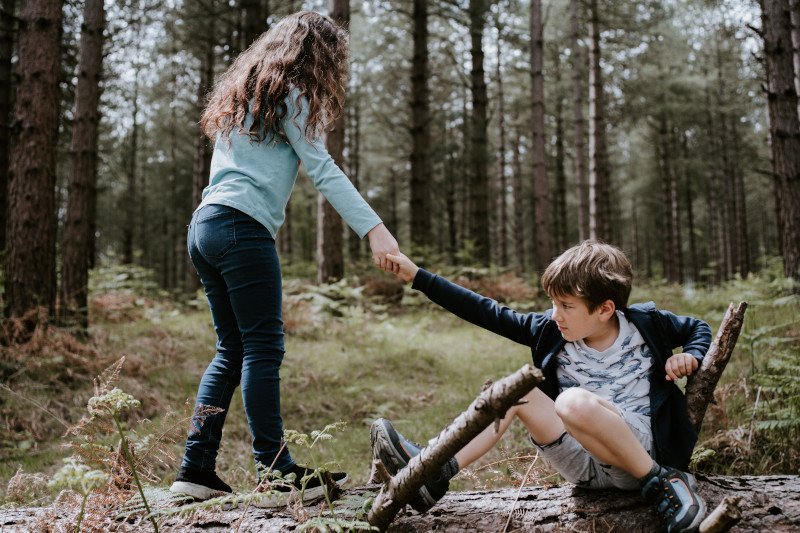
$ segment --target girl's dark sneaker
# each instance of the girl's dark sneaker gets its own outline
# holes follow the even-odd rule
[[[694,476],[670,467],[661,466],[657,471],[648,475],[642,482],[642,494],[646,501],[653,505],[665,524],[665,530],[669,533],[693,533],[697,531],[705,515],[706,506],[704,500],[696,493],[696,482]]]
[[[327,490],[329,495],[335,494],[349,479],[348,474],[343,472],[329,472],[321,469],[318,475],[315,469],[295,464],[286,474],[276,471],[270,471],[260,474],[255,496],[251,505],[262,508],[269,508],[282,507],[293,501],[309,502],[324,496]],[[321,476],[324,483],[319,482]]]
[[[170,492],[189,495],[198,500],[204,500],[232,493],[231,487],[224,482],[212,471],[204,471],[183,467],[181,467],[175,481],[170,488]]]
[[[393,476],[408,464],[412,458],[420,453],[422,446],[407,439],[397,432],[389,420],[381,418],[373,423],[371,429],[371,440],[373,455],[376,459],[380,460],[389,472]],[[446,493],[449,488],[449,481],[458,471],[458,465],[454,457],[440,469],[437,475],[426,480],[410,503],[415,510],[421,513],[425,513],[439,501]]]

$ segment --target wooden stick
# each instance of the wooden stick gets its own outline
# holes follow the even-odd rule
[[[686,395],[690,420],[695,430],[699,432],[707,407],[713,400],[714,390],[731,356],[743,324],[744,316],[747,306],[747,302],[740,302],[737,308],[730,304],[721,324],[715,339],[708,351],[699,370],[689,380],[686,387]]]
[[[699,527],[699,533],[723,533],[728,531],[742,519],[742,514],[740,509],[741,497],[734,497],[728,496],[703,520]]]
[[[527,364],[516,372],[495,383],[479,394],[472,404],[447,427],[404,468],[386,483],[376,498],[368,515],[368,522],[382,531],[386,530],[398,512],[410,501],[429,475],[439,470],[457,452],[478,435],[496,419],[504,417],[508,409],[544,380],[540,370]]]

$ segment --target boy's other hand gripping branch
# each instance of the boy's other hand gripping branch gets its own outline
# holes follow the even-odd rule
[[[665,368],[666,374],[666,379],[672,381],[676,381],[681,378],[692,374],[699,366],[697,359],[692,355],[685,353],[679,353],[681,354],[676,354],[667,359]]]
[[[386,257],[398,267],[394,272],[396,276],[408,284],[413,281],[419,269],[420,268],[401,252],[396,253],[398,254],[387,254]]]

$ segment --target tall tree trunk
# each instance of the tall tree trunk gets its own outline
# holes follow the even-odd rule
[[[522,139],[519,130],[515,128],[515,138],[513,154],[513,190],[514,222],[513,226],[514,242],[517,259],[516,263],[520,271],[524,271],[526,267],[524,211],[524,200],[521,155],[521,149]]]
[[[241,0],[242,28],[242,36],[243,38],[242,49],[247,49],[262,33],[268,29],[267,19],[270,15],[269,10],[269,0]]]
[[[471,135],[470,150],[472,172],[471,174],[469,215],[468,219],[469,237],[474,242],[474,260],[483,265],[488,265],[490,258],[488,197],[489,193],[487,117],[488,100],[487,89],[484,73],[484,54],[482,46],[485,18],[488,8],[488,0],[470,0],[469,5],[472,68],[471,72],[472,110],[470,131]]]
[[[556,189],[554,201],[555,205],[555,221],[556,253],[565,250],[567,246],[567,216],[565,158],[564,139],[563,116],[563,102],[562,98],[558,97],[556,103],[556,154],[555,167]]]
[[[428,82],[429,75],[428,30],[428,0],[413,0],[413,30],[413,53],[411,69],[411,112],[410,197],[410,205],[414,206],[410,211],[410,235],[412,244],[419,246],[431,246],[430,174],[428,152],[430,148],[430,108]]]
[[[692,190],[692,179],[688,170],[689,155],[688,144],[688,139],[686,133],[684,132],[681,145],[682,149],[682,176],[685,184],[684,191],[684,201],[687,214],[687,229],[689,237],[689,258],[687,267],[689,270],[692,282],[697,283],[699,279],[698,254],[695,232],[695,225],[693,203],[694,196]]]
[[[672,176],[670,166],[670,156],[668,144],[669,131],[665,112],[659,114],[658,125],[658,136],[656,144],[656,156],[658,163],[662,189],[662,196],[661,200],[662,210],[660,218],[662,222],[660,240],[662,248],[663,277],[670,283],[676,282],[676,266],[674,244],[672,238],[674,220],[672,216]]]
[[[734,224],[737,255],[738,261],[736,265],[736,271],[744,277],[750,272],[749,245],[747,219],[746,199],[744,187],[744,177],[740,164],[734,164],[732,168],[732,191],[734,202]],[[740,154],[740,134],[737,127],[737,121],[732,115],[730,121],[732,146],[733,154]]]
[[[100,82],[102,74],[102,51],[105,16],[103,0],[85,0],[84,19],[81,29],[79,76],[76,90],[71,152],[72,157],[66,217],[62,238],[62,271],[60,293],[60,321],[62,325],[78,329],[85,334],[88,327],[88,308],[87,304],[89,260],[93,239],[91,217],[95,211],[92,207],[96,200],[97,164],[97,145],[99,118]]]
[[[718,132],[715,128],[714,117],[710,92],[708,87],[705,91],[705,121],[707,142],[710,152],[706,160],[708,230],[707,247],[708,267],[710,267],[710,281],[712,285],[718,284],[724,279],[723,248],[723,240],[721,226],[723,222],[719,205],[720,199],[720,187],[721,179],[719,175]]]
[[[530,0],[530,29],[531,39],[530,60],[532,125],[533,210],[533,225],[535,236],[534,268],[540,272],[544,270],[553,257],[551,232],[550,195],[546,165],[543,72],[543,28],[541,0]]]
[[[677,143],[675,138],[676,134],[674,126],[666,139],[667,143],[665,147],[666,163],[669,172],[670,194],[669,214],[670,218],[670,244],[672,248],[674,256],[674,282],[681,283],[684,277],[684,265],[683,260],[684,256],[682,246],[681,232],[679,196],[678,187],[679,183],[678,174],[675,163],[678,159]]]
[[[123,263],[132,264],[134,260],[135,234],[137,229],[141,230],[142,220],[137,225],[136,208],[143,200],[140,196],[139,189],[143,197],[144,189],[137,187],[138,125],[138,118],[139,104],[138,100],[139,90],[138,80],[139,70],[138,64],[135,68],[135,77],[133,97],[132,128],[124,162],[127,180],[127,192],[122,200],[125,211],[125,225],[123,229]]]
[[[11,119],[13,90],[12,69],[12,61],[14,38],[16,0],[2,0],[2,10],[0,14],[0,257],[3,257],[6,247],[6,232],[8,207],[9,165],[9,159],[11,135]]]
[[[717,108],[719,112],[718,120],[719,150],[721,158],[720,164],[722,169],[720,193],[721,213],[722,222],[719,228],[722,242],[723,275],[725,279],[730,279],[733,275],[737,261],[738,251],[735,240],[734,215],[735,211],[733,190],[733,166],[729,149],[731,143],[728,125],[726,78],[724,71],[724,67],[722,51],[722,44],[718,39],[716,44],[717,88]]]
[[[794,75],[795,93],[800,96],[800,0],[790,0],[791,18],[791,27],[793,54]],[[798,113],[800,113],[800,97],[799,102]]]
[[[208,94],[212,88],[214,80],[215,56],[214,50],[217,43],[217,0],[211,0],[209,4],[209,15],[206,21],[207,25],[202,36],[202,46],[199,84],[197,88],[196,100],[197,116],[199,117],[205,106]],[[211,158],[212,154],[210,142],[198,127],[195,138],[192,178],[192,192],[191,211],[195,210],[202,200],[202,192],[209,180]],[[199,287],[199,280],[194,269],[187,264],[185,270],[186,275],[185,284],[187,292],[194,293]],[[186,261],[190,260],[186,254]]]
[[[19,81],[15,106],[16,137],[13,142],[10,159],[8,246],[5,280],[6,314],[11,317],[19,317],[33,308],[42,306],[51,317],[55,306],[56,282],[56,215],[55,196],[57,137],[59,113],[60,41],[62,26],[62,2],[58,0],[29,0],[23,3],[20,18],[18,53]]]
[[[361,94],[356,92],[352,96],[348,109],[350,118],[348,129],[348,139],[349,143],[348,156],[348,167],[349,175],[356,189],[361,189],[360,176],[360,159],[361,119],[360,114]],[[350,229],[348,233],[349,254],[352,261],[356,261],[362,257],[362,241],[355,232]]]
[[[344,275],[343,238],[343,226],[341,218],[320,192],[318,198],[317,223],[317,283],[326,283],[340,280]],[[344,167],[345,118],[343,114],[335,122],[332,129],[328,134],[326,142],[329,151],[335,162],[340,168]],[[347,30],[349,28],[350,12],[349,0],[330,0],[331,17],[341,26]]]
[[[575,131],[575,149],[574,154],[576,183],[578,204],[578,218],[579,240],[583,241],[590,237],[589,218],[589,196],[587,184],[586,167],[585,128],[583,86],[583,81],[585,73],[585,58],[579,41],[581,35],[579,18],[580,0],[570,0],[571,40],[571,60],[573,107]]]
[[[499,191],[497,204],[499,224],[499,234],[498,232],[500,264],[504,266],[508,265],[508,219],[506,161],[506,130],[503,77],[502,72],[502,37],[503,28],[498,15],[497,21],[498,41],[496,49],[496,72],[497,84],[499,145],[498,158],[499,165],[498,178],[498,187]]]
[[[589,31],[590,35],[589,46],[589,201],[590,223],[590,237],[595,239],[606,240],[610,239],[610,188],[607,164],[603,84],[602,80],[599,20],[597,0],[591,0],[589,4]]]
[[[791,40],[791,20],[788,0],[763,0],[762,5],[763,36],[767,75],[767,85],[773,167],[781,185],[782,215],[783,221],[784,275],[800,281],[800,122],[797,111],[798,97],[794,87],[794,76]]]
[[[447,157],[444,180],[445,184],[446,212],[448,233],[447,243],[448,259],[451,264],[455,264],[458,245],[458,238],[456,210],[457,200],[454,172],[455,163],[453,153],[449,153]]]

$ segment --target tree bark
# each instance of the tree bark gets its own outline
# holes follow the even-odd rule
[[[767,95],[770,123],[771,144],[774,171],[781,185],[784,275],[800,281],[800,122],[797,111],[798,97],[794,87],[794,76],[791,40],[789,0],[763,0],[762,7],[763,34],[767,76]]]
[[[488,172],[488,154],[487,119],[488,98],[484,70],[484,55],[482,43],[486,13],[488,9],[488,0],[469,0],[469,11],[472,66],[471,75],[472,109],[470,130],[471,136],[470,142],[471,180],[469,191],[470,198],[468,224],[469,236],[475,246],[473,257],[475,261],[483,265],[488,265],[490,260],[488,196],[489,183]]]
[[[532,142],[533,194],[533,227],[535,231],[534,268],[541,273],[547,266],[553,256],[551,234],[550,193],[546,165],[543,70],[543,28],[541,0],[530,0],[530,28],[531,42],[530,55],[531,71]]]
[[[742,301],[736,308],[730,303],[714,341],[705,356],[701,366],[687,384],[686,389],[687,407],[690,420],[695,429],[699,432],[708,404],[713,401],[714,390],[731,356],[743,324],[747,303]]]
[[[471,405],[409,462],[407,466],[390,479],[375,499],[368,516],[369,523],[384,532],[396,515],[412,498],[428,477],[439,469],[462,448],[484,430],[491,423],[504,417],[508,409],[544,379],[540,371],[527,363],[516,372],[489,386],[475,399]]]
[[[14,44],[16,0],[3,0],[0,15],[0,258],[4,255],[6,247],[6,232],[8,207],[9,165],[9,159],[11,136],[11,117],[13,97],[12,57]]]
[[[410,211],[410,235],[412,244],[421,247],[430,246],[432,242],[431,213],[431,197],[430,186],[431,176],[429,166],[430,134],[430,103],[428,83],[429,76],[428,31],[428,0],[414,0],[412,17],[413,51],[411,70],[411,123],[410,186],[410,203],[413,207]]]
[[[341,218],[330,203],[319,192],[318,197],[317,222],[317,283],[326,283],[340,280],[344,275],[343,236],[343,224]],[[345,118],[344,114],[337,118],[327,136],[326,145],[334,161],[340,168],[344,168]],[[346,30],[349,28],[350,14],[349,0],[330,0],[331,17]]]
[[[49,316],[54,312],[56,287],[56,212],[55,197],[57,138],[59,115],[60,44],[62,13],[62,2],[58,0],[29,0],[23,4],[20,19],[18,54],[19,81],[15,109],[15,128],[18,133],[14,139],[10,157],[8,248],[5,276],[5,292],[6,312],[9,317],[20,317],[33,308],[43,307]]]
[[[99,120],[100,83],[102,72],[103,33],[105,26],[104,0],[86,0],[84,10],[84,20],[82,24],[78,83],[76,90],[71,152],[72,159],[66,217],[62,237],[62,267],[59,316],[61,324],[85,334],[88,327],[88,309],[87,304],[89,260],[93,248],[91,243],[94,239],[92,217],[95,212],[97,173],[97,144]]]
[[[589,193],[590,237],[606,241],[610,239],[610,193],[606,148],[604,100],[601,64],[600,59],[601,53],[600,42],[599,13],[597,0],[591,0],[589,4],[589,31],[590,35],[589,46]]]
[[[575,151],[574,155],[576,184],[578,204],[578,218],[579,240],[583,241],[590,237],[589,218],[589,198],[586,171],[586,147],[585,143],[586,129],[584,114],[583,79],[585,74],[585,58],[580,43],[580,21],[579,14],[580,4],[579,0],[570,0],[571,48],[572,48],[571,59],[573,105],[575,133]]]

